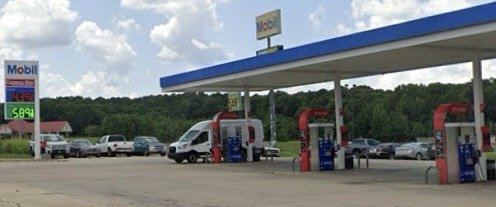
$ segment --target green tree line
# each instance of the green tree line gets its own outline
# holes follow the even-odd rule
[[[191,126],[198,121],[210,119],[219,111],[227,109],[227,93],[184,93],[147,96],[133,99],[124,97],[120,98],[96,98],[70,97],[42,98],[41,103],[41,115],[42,121],[67,120],[73,129],[72,136],[86,136],[97,137],[106,134],[123,134],[129,138],[139,135],[150,135],[155,136],[165,142],[171,142],[177,139]],[[344,120],[349,129],[351,137],[365,137],[374,138],[384,141],[406,141],[416,137],[432,136],[432,114],[437,105],[442,103],[459,102],[472,102],[472,83],[458,84],[446,84],[434,83],[429,85],[415,84],[401,85],[392,90],[373,89],[367,86],[359,86],[348,88],[342,87]],[[300,111],[308,107],[325,107],[334,112],[334,91],[320,90],[311,92],[301,92],[294,94],[290,94],[280,91],[275,91],[275,103],[277,122],[277,135],[279,141],[292,140],[298,139],[297,118]],[[251,116],[262,120],[265,126],[265,134],[267,140],[270,136],[268,95],[252,95],[251,100]],[[496,119],[496,83],[491,79],[484,81],[484,91],[486,107],[486,122],[494,123]],[[329,122],[334,122],[334,116],[332,116]],[[6,122],[2,116],[2,123]]]

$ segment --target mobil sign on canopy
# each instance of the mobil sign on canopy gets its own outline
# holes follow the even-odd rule
[[[269,12],[257,17],[256,20],[257,39],[259,40],[268,37],[282,33],[281,32],[281,14],[280,10],[275,10],[270,12]]]
[[[37,99],[36,89],[38,81],[38,61],[5,61],[5,102],[4,115],[5,119],[35,119],[35,102]]]

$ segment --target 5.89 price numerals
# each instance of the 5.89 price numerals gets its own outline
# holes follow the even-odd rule
[[[13,118],[33,118],[34,116],[34,109],[32,108],[22,108],[14,107],[12,111]]]

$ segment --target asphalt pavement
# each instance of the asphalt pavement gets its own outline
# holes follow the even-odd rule
[[[487,206],[495,204],[496,182],[456,185],[425,185],[424,172],[427,167],[435,164],[431,161],[395,160],[370,160],[370,169],[361,169],[327,172],[312,172],[306,173],[292,172],[292,158],[276,158],[272,161],[263,161],[254,163],[222,164],[199,163],[195,164],[177,164],[164,157],[154,156],[150,157],[137,157],[93,158],[30,162],[20,161],[0,161],[0,206],[26,207],[31,206],[199,206],[203,207],[224,206],[392,206]]]

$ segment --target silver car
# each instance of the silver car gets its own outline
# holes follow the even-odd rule
[[[427,143],[408,143],[396,148],[395,153],[395,158],[403,158],[421,160],[426,159],[430,159],[428,151],[429,144]]]

